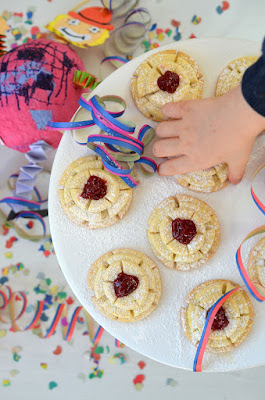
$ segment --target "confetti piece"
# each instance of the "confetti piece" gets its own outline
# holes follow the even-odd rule
[[[92,368],[93,372],[89,374],[89,379],[92,379],[96,377],[98,378],[102,378],[102,377],[104,373],[104,371],[102,370],[96,369],[98,368],[93,368],[93,370]]]
[[[58,345],[54,351],[53,352],[54,355],[60,355],[62,352],[62,347]]]
[[[138,365],[140,369],[143,369],[146,365],[144,361],[139,361],[137,365]]]
[[[49,317],[44,313],[42,313],[40,319],[40,320],[44,322],[48,321]]]
[[[30,270],[26,268],[26,269],[23,270],[23,274],[26,276],[28,276],[30,272]]]
[[[26,225],[28,229],[32,229],[34,224],[33,221],[29,221]]]
[[[5,337],[7,335],[7,331],[5,329],[1,329],[0,332],[0,338]]]
[[[177,385],[177,381],[171,378],[168,378],[166,382],[166,385],[174,387]]]
[[[191,38],[196,38],[196,37],[193,33],[188,37]]]
[[[163,33],[163,29],[159,28],[157,29],[156,30],[156,34],[159,35],[161,33]]]
[[[164,39],[164,35],[161,31],[161,33],[159,33],[157,38],[158,38],[159,41],[163,41]]]
[[[197,15],[194,15],[191,21],[194,25],[196,25],[200,23],[202,19],[201,18],[196,16]]]
[[[81,381],[85,382],[86,378],[85,374],[83,373],[79,373],[77,376],[77,378],[83,380]]]
[[[179,27],[180,23],[179,21],[172,19],[171,22],[172,26],[175,27]]]
[[[66,317],[63,317],[61,320],[61,325],[66,327],[67,326],[69,325],[67,321]]]
[[[11,252],[8,252],[4,253],[4,254],[7,259],[9,259],[13,257],[13,253]]]
[[[139,383],[136,383],[138,384],[134,384],[136,385],[134,386],[137,391],[139,391],[143,388],[143,384]]]
[[[45,279],[45,274],[42,272],[40,272],[38,273],[36,278],[41,280]]]
[[[222,1],[222,10],[224,11],[228,9],[229,7],[230,6],[228,1]]]
[[[34,311],[34,308],[32,304],[30,305],[26,308],[25,312],[29,313]]]
[[[19,354],[15,353],[13,355],[13,360],[17,362],[20,360],[21,356]]]
[[[19,240],[14,236],[12,237],[6,241],[5,247],[8,248],[12,248],[14,242]]]
[[[7,282],[8,282],[8,278],[5,276],[4,276],[0,278],[0,284],[2,285]],[[3,269],[2,272],[3,274]]]
[[[173,38],[175,41],[179,41],[181,39],[181,35],[179,31],[177,34],[173,36]]]
[[[121,365],[125,363],[125,358],[123,353],[118,353],[114,354],[111,358],[110,356],[109,363],[114,365],[117,364]]]
[[[156,23],[152,25],[150,29],[150,31],[154,31],[156,29],[157,25]]]
[[[52,390],[58,386],[58,385],[55,381],[51,381],[50,383],[49,381],[49,389]]]
[[[46,370],[48,365],[46,364],[48,363],[40,363],[41,368],[45,370]]]
[[[96,353],[94,354],[102,354],[104,352],[104,348],[101,346],[100,346],[96,348],[94,352]]]
[[[222,14],[223,12],[222,8],[219,4],[219,6],[217,6],[216,10],[218,14]]]
[[[74,303],[74,300],[69,296],[66,301],[67,304],[70,305]]]
[[[10,371],[10,375],[13,377],[14,377],[19,374],[19,371],[15,369],[13,369]]]
[[[51,254],[50,251],[46,250],[43,252],[43,253],[45,257],[47,257]]]
[[[52,295],[56,295],[58,292],[58,287],[59,286],[55,285],[51,287],[50,291]]]
[[[4,379],[2,382],[4,387],[10,386],[11,384],[10,380],[8,379]]]
[[[140,374],[136,376],[133,380],[134,385],[138,384],[136,383],[141,383],[145,380],[145,376],[144,375],[140,375]]]

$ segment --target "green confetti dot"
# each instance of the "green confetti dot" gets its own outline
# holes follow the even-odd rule
[[[2,382],[4,387],[10,386],[11,384],[10,380],[8,379],[4,379]]]
[[[96,354],[102,354],[104,352],[104,348],[102,346],[100,346],[98,347],[94,350],[95,355]]]
[[[58,385],[55,381],[51,381],[50,383],[49,381],[49,389],[52,390],[58,386]]]

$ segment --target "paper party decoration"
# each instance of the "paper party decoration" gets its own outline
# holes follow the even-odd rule
[[[54,148],[58,146],[62,133],[52,131],[46,128],[48,121],[70,120],[78,105],[78,100],[84,89],[73,84],[74,71],[84,69],[84,65],[75,52],[66,45],[49,40],[40,39],[31,41],[15,48],[0,58],[0,137],[4,145],[22,152],[27,152],[30,145],[39,140],[43,140]]]
[[[66,41],[78,47],[85,48],[88,46],[96,46],[104,43],[109,36],[109,31],[114,28],[110,23],[112,15],[110,11],[106,8],[100,7],[89,7],[77,12],[71,11],[66,15],[60,15],[47,25],[47,29]]]

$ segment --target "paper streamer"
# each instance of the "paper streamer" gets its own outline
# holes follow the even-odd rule
[[[265,163],[264,163],[256,170],[252,177],[251,182],[251,193],[253,200],[262,213],[265,215],[265,206],[260,200],[255,193],[253,187],[253,182],[255,178],[261,170],[265,167]]]
[[[29,324],[22,328],[22,318],[27,307],[28,301],[24,292],[20,291],[13,292],[9,286],[0,285],[0,322],[5,323],[3,324],[11,323],[10,330],[14,332],[22,332],[34,329],[41,326],[41,315],[44,310],[44,301],[37,301],[36,308],[32,319]],[[80,313],[83,312],[87,327],[89,336],[92,342],[98,344],[102,336],[104,330],[100,325],[95,335],[94,332],[93,319],[82,306],[77,306],[72,315],[68,326],[62,326],[63,339],[66,341],[71,341]],[[46,332],[39,335],[40,338],[47,339],[51,337],[59,326],[59,324],[62,318],[66,318],[67,314],[67,304],[59,304],[56,310],[52,321]],[[8,309],[10,321],[6,321],[3,317],[1,311],[6,309]],[[19,311],[17,311],[17,304],[21,305]],[[17,302],[18,297],[21,301]]]
[[[122,25],[114,30],[110,35],[110,38],[104,43],[104,51],[105,57],[102,62],[110,61],[114,67],[118,68],[133,57],[134,52],[143,38],[145,34],[149,29],[151,21],[150,11],[144,7],[135,8],[139,2],[136,0],[101,0],[102,5],[110,10],[114,17],[119,18],[123,17],[124,19]]]
[[[116,119],[118,117],[123,114],[126,107],[125,101],[118,96],[105,96],[100,98],[94,95],[91,99],[87,100],[83,97],[79,98],[79,104],[90,113],[92,119],[84,121],[66,123],[62,122],[49,122],[47,126],[51,129],[63,129],[67,130],[78,129],[97,125],[101,130],[100,134],[95,134],[89,135],[86,142],[76,141],[81,145],[86,145],[101,157],[104,167],[110,172],[121,177],[127,185],[132,188],[140,184],[135,179],[133,174],[134,164],[140,164],[142,172],[147,176],[153,175],[157,171],[157,166],[154,160],[143,156],[144,148],[152,139],[154,135],[154,129],[148,125],[144,125],[138,132],[137,137],[133,136],[135,133],[135,128],[134,124],[126,124]],[[107,112],[105,104],[107,101],[116,102],[122,105],[124,109],[119,113]],[[126,162],[128,168],[123,168],[119,162]],[[145,168],[147,166],[151,168],[151,172]]]
[[[13,211],[17,213],[25,209],[25,207],[36,209],[40,209],[40,202],[36,202],[32,201],[32,193],[34,189],[35,183],[37,176],[43,168],[38,164],[40,164],[47,160],[47,152],[53,148],[42,140],[30,145],[30,149],[25,155],[29,162],[28,164],[20,168],[20,172],[17,178],[16,186],[12,197],[7,197],[1,200],[0,203],[4,203],[8,204]]]
[[[209,336],[211,332],[211,328],[215,317],[218,311],[224,302],[236,291],[244,287],[242,286],[234,289],[228,292],[219,299],[216,302],[211,308],[206,319],[205,323],[199,344],[197,348],[196,355],[194,360],[193,371],[196,372],[201,372],[202,361],[207,344]],[[265,301],[265,296],[260,291],[264,291],[265,294],[265,288],[258,283],[253,283],[248,274],[243,262],[241,252],[242,246],[246,241],[255,236],[262,233],[265,233],[265,225],[264,225],[257,228],[252,231],[244,238],[236,252],[236,262],[238,270],[244,282],[245,286],[249,292],[257,301],[261,302]],[[262,213],[265,214],[265,206],[257,196],[254,191],[253,186],[253,182],[255,178],[258,174],[265,166],[263,163],[255,172],[252,177],[251,182],[251,195],[255,203]]]

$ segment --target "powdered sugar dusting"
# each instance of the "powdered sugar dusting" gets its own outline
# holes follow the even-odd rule
[[[251,175],[264,160],[264,137],[260,136],[257,140],[244,178],[238,186],[229,185],[220,192],[195,194],[199,199],[205,201],[216,213],[220,222],[221,238],[216,254],[206,264],[195,270],[189,271],[174,271],[164,266],[154,255],[149,244],[146,233],[149,216],[158,203],[166,198],[181,193],[195,196],[192,192],[178,185],[174,177],[163,178],[156,176],[150,179],[145,179],[140,176],[142,182],[133,192],[133,199],[129,210],[124,219],[112,226],[92,231],[76,225],[69,220],[61,208],[58,196],[58,187],[61,175],[70,162],[87,154],[87,150],[73,142],[69,133],[65,133],[60,145],[53,167],[49,196],[49,210],[53,239],[58,259],[68,282],[80,301],[94,318],[114,336],[133,349],[157,360],[175,366],[191,369],[196,349],[187,339],[181,327],[180,312],[186,296],[195,286],[209,279],[230,279],[237,283],[242,284],[235,262],[235,251],[247,233],[261,224],[261,214],[252,201],[249,188]],[[111,320],[101,314],[91,299],[91,293],[87,288],[87,274],[91,265],[102,255],[111,249],[124,247],[139,250],[151,258],[159,267],[162,283],[162,296],[157,308],[146,319],[128,324]],[[198,40],[194,39],[169,46],[185,51],[198,61],[205,79],[204,96],[210,96],[214,94],[216,80],[224,65],[237,57],[247,54],[259,53],[259,47],[249,42],[216,39]],[[204,370],[219,371],[244,368],[264,363],[265,358],[264,339],[264,305],[251,300],[255,310],[255,318],[253,328],[244,343],[227,355],[205,354],[203,366]],[[137,66],[146,58],[146,54],[116,71],[94,90],[93,94],[103,95],[110,94],[121,96],[126,100],[127,106],[125,117],[135,121],[138,129],[145,123],[151,123],[136,108],[130,94],[130,80]],[[252,248],[246,243],[246,251]],[[147,154],[151,151],[149,146]]]

